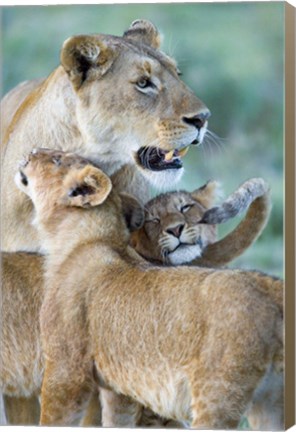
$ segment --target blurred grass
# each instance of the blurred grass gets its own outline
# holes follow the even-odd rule
[[[121,35],[134,19],[143,18],[152,20],[164,34],[163,50],[177,59],[184,80],[212,111],[209,128],[225,140],[213,143],[209,141],[200,148],[192,148],[185,159],[185,174],[179,187],[191,190],[204,183],[210,178],[221,180],[227,195],[248,178],[261,176],[269,182],[272,191],[273,209],[269,224],[258,241],[232,265],[247,268],[253,268],[283,276],[283,81],[283,56],[284,38],[283,17],[284,3],[280,2],[246,3],[218,3],[95,5],[2,7],[2,20],[3,89],[4,93],[21,81],[48,75],[59,63],[59,51],[63,41],[72,34],[87,33],[107,33]],[[221,228],[221,235],[232,228],[238,221],[232,221]]]

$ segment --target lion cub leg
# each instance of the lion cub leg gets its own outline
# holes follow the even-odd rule
[[[102,418],[101,412],[102,410],[98,391],[94,391],[89,402],[87,406],[87,408],[79,425],[80,426],[84,427],[89,426],[95,427],[96,426],[102,426]]]
[[[6,419],[9,425],[38,425],[40,417],[40,406],[39,402],[38,397],[34,395],[30,397],[14,397],[3,395],[3,400],[5,409],[5,413]]]
[[[133,427],[137,426],[141,417],[142,412],[143,408],[140,404],[130,398],[107,389],[100,389],[100,395],[102,407],[102,427]]]
[[[192,395],[192,401],[191,405],[192,417],[191,429],[237,429],[241,417],[250,401],[253,392],[257,382],[257,378],[249,379],[241,368],[233,367],[231,371],[228,369],[214,370],[210,374],[206,369],[203,373],[203,368],[199,368],[198,372],[195,373],[195,380],[191,383]]]
[[[255,392],[251,403],[246,413],[247,419],[252,430],[284,430],[284,379],[283,372],[278,372],[272,366],[268,372],[260,383]]]
[[[42,386],[41,397],[41,414],[40,425],[72,425],[80,418],[82,413],[85,409],[89,401],[93,391],[93,383],[90,376],[84,368],[80,368],[80,365],[75,368],[65,362],[55,363],[50,361],[46,361],[45,372]]]

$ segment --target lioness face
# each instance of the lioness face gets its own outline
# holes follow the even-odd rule
[[[164,182],[178,180],[183,171],[181,157],[185,155],[190,145],[198,145],[202,143],[207,127],[207,122],[210,112],[205,106],[180,79],[178,69],[174,60],[159,50],[159,34],[155,27],[147,21],[136,21],[122,37],[101,35],[89,36],[77,36],[69,39],[65,42],[61,55],[61,61],[71,80],[78,97],[77,115],[80,128],[85,137],[87,157],[108,164],[112,159],[112,167],[106,168],[109,175],[125,163],[136,163],[146,176],[159,187]],[[95,143],[103,143],[99,148]]]
[[[150,260],[159,261],[164,264],[179,265],[191,262],[192,260],[201,256],[203,251],[207,245],[216,241],[216,226],[200,223],[206,210],[211,206],[214,196],[216,186],[216,182],[209,182],[208,184],[192,193],[184,192],[173,192],[161,195],[151,200],[145,207],[145,221],[143,227],[139,230],[132,234],[131,242],[134,248],[144,257]]]

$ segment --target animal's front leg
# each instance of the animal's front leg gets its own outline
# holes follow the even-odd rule
[[[103,425],[102,424],[102,418],[100,398],[97,389],[93,392],[93,393],[91,397],[87,406],[87,408],[79,425],[83,427],[90,426],[94,427]]]
[[[138,403],[130,398],[123,395],[118,394],[110,390],[104,389],[100,389],[100,395],[102,407],[102,427],[136,427],[141,416],[142,412],[142,406]]]
[[[40,406],[39,402],[38,397],[34,395],[26,398],[24,397],[11,397],[3,394],[3,398],[5,410],[5,414],[7,421],[9,425],[36,425],[39,423],[40,415]]]
[[[69,367],[67,364],[59,364],[48,361],[46,363],[41,395],[41,416],[40,425],[71,425],[80,417],[81,413],[86,407],[91,395],[92,389],[90,379],[87,372]]]

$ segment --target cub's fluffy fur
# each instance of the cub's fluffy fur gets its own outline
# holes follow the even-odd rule
[[[258,386],[270,367],[281,368],[283,354],[282,281],[260,273],[235,270],[219,270],[188,267],[170,268],[154,267],[145,263],[128,248],[129,234],[121,214],[125,204],[113,190],[110,180],[97,168],[89,165],[83,159],[73,162],[73,155],[42,150],[30,155],[21,169],[17,179],[20,188],[33,200],[36,211],[36,224],[46,243],[48,251],[46,277],[46,291],[41,313],[41,330],[46,362],[42,391],[41,424],[70,424],[85,405],[94,386],[94,372],[101,384],[126,397],[147,406],[160,415],[187,423],[196,428],[235,428]],[[137,409],[129,410],[136,416]]]

